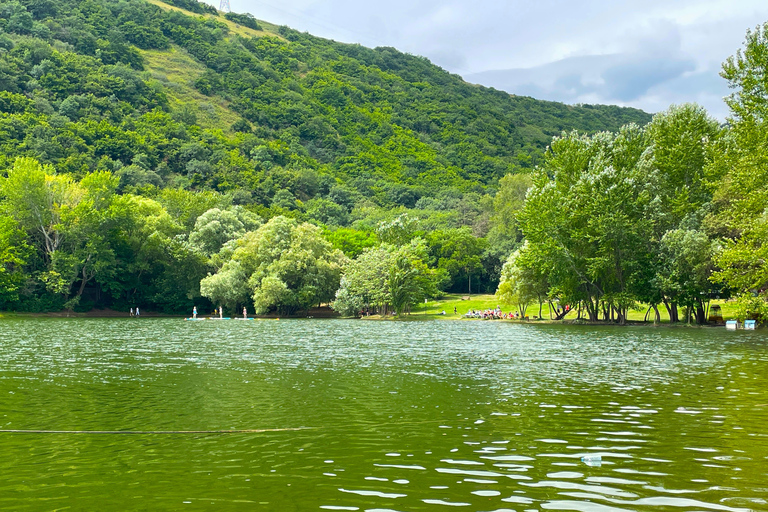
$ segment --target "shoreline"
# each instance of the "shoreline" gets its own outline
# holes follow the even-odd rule
[[[368,317],[350,317],[346,319],[356,319],[366,321],[414,322],[429,321],[451,321],[474,322],[486,322],[525,325],[547,325],[590,326],[631,327],[682,328],[724,328],[726,324],[695,324],[662,322],[657,324],[651,322],[629,321],[624,324],[613,322],[594,321],[573,319],[558,320],[550,319],[525,320],[515,319],[498,319],[490,320],[479,318],[470,318],[435,315],[424,316],[412,315],[408,317],[386,317],[379,315],[372,315]]]
[[[582,319],[566,319],[562,320],[546,319],[525,320],[515,319],[498,319],[490,320],[479,318],[466,318],[462,316],[429,314],[425,315],[413,314],[400,317],[373,315],[365,317],[342,317],[331,313],[324,309],[319,311],[312,311],[306,315],[249,315],[248,318],[253,320],[306,319],[337,320],[354,320],[384,322],[413,322],[436,321],[487,322],[535,326],[539,325],[554,326],[625,327],[680,328],[724,328],[725,324],[695,324],[662,322],[657,324],[652,322],[632,321],[621,324],[613,322],[593,321]],[[24,312],[0,312],[0,319],[48,318],[91,319],[100,319],[135,318],[125,312],[106,309],[83,312],[69,312],[65,311],[40,313]],[[188,316],[180,314],[168,314],[147,311],[138,318],[169,319],[186,320]],[[216,316],[206,315],[198,315],[199,320],[218,320]],[[241,317],[231,317],[231,319],[238,319]]]

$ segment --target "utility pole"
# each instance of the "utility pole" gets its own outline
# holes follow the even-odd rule
[[[220,11],[227,13],[231,12],[230,0],[221,0],[220,3]]]

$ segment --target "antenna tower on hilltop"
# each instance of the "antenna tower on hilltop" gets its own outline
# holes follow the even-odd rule
[[[230,0],[221,0],[220,4],[220,8],[219,10],[224,12],[227,13],[231,12]]]

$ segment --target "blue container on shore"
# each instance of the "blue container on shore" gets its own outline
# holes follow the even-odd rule
[[[736,330],[738,327],[738,322],[734,320],[732,320],[726,322],[726,329],[729,330]]]
[[[756,328],[756,321],[754,320],[745,320],[744,325],[744,329],[747,330],[755,330]]]

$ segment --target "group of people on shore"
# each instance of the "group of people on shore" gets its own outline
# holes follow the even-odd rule
[[[522,319],[518,312],[503,313],[499,305],[496,309],[476,310],[473,309],[468,311],[463,317],[467,318],[490,320],[501,320]],[[528,320],[527,316],[523,319]]]
[[[130,309],[130,317],[140,317],[140,312],[139,307],[133,308],[132,306]]]

